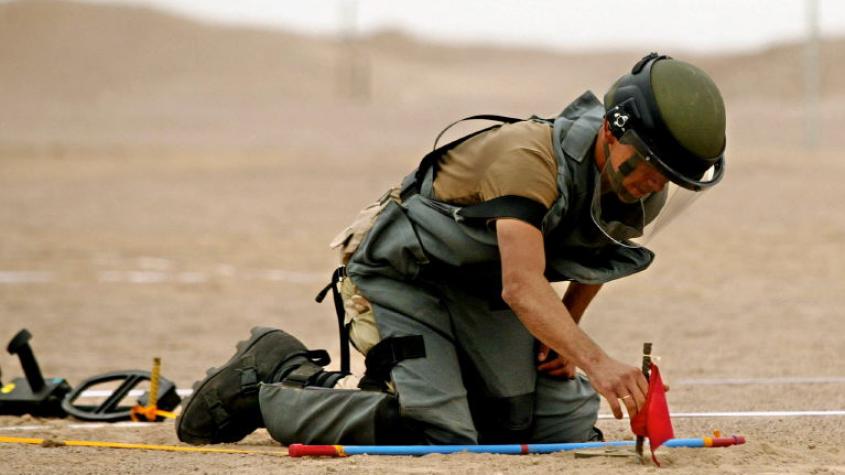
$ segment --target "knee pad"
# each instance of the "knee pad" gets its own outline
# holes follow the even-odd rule
[[[370,349],[365,358],[366,371],[358,386],[361,389],[366,390],[387,391],[387,384],[391,378],[390,373],[393,367],[402,360],[416,358],[422,358],[426,356],[424,340],[421,335],[410,335],[412,336],[393,337],[385,338]]]
[[[499,398],[483,397],[474,397],[470,399],[470,407],[475,425],[478,432],[478,440],[480,444],[490,444],[521,443],[528,439],[532,431],[535,399],[533,393],[516,396]]]
[[[423,440],[419,430],[417,430],[415,421],[402,417],[397,396],[389,395],[380,402],[375,411],[374,424],[375,443],[381,445],[406,445],[421,444]]]

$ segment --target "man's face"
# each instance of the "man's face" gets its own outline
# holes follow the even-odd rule
[[[624,144],[616,140],[608,146],[609,155],[608,160],[609,166],[605,167],[606,178],[610,181],[611,186],[621,200],[626,203],[633,203],[650,194],[663,190],[669,180],[642,157],[632,145]]]

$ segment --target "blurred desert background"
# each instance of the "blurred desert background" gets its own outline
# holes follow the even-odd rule
[[[77,383],[90,376],[117,369],[147,369],[153,356],[163,357],[163,374],[185,389],[209,367],[224,362],[253,325],[277,326],[337,356],[337,333],[332,304],[317,305],[312,298],[328,280],[337,260],[326,244],[366,204],[411,170],[448,122],[477,113],[554,116],[585,89],[600,95],[647,50],[588,53],[425,42],[397,31],[384,31],[347,40],[250,27],[205,23],[141,7],[50,1],[0,2],[0,342],[26,327],[44,373]],[[701,66],[719,83],[728,107],[727,178],[653,241],[658,257],[649,271],[605,286],[582,325],[611,355],[637,365],[643,341],[652,341],[671,389],[668,400],[673,412],[845,410],[845,208],[842,199],[845,164],[840,149],[845,120],[845,39],[825,37],[819,45],[819,93],[812,133],[807,130],[804,45],[790,41],[743,53],[691,54],[667,46],[661,51]],[[256,456],[171,454],[90,449],[25,447],[0,443],[0,461],[12,473],[270,472],[456,472],[489,473],[653,471],[628,459],[576,459],[570,454],[523,457],[457,455],[396,459],[298,460]],[[675,419],[678,437],[703,436],[715,429],[748,436],[748,445],[721,450],[679,449],[660,453],[671,471],[682,473],[845,473],[845,426],[843,417]],[[86,431],[63,421],[0,417],[0,435],[177,443],[172,423],[153,428]],[[627,437],[627,421],[600,420],[600,426],[611,440]],[[3,382],[22,374],[17,359],[2,351]],[[769,384],[700,384],[723,378],[771,378]],[[239,446],[275,447],[261,430]],[[6,427],[46,423],[46,428],[4,432]]]

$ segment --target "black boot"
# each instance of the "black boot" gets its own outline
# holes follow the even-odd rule
[[[317,364],[328,364],[328,354],[324,352],[310,352],[298,339],[278,329],[256,327],[251,330],[251,338],[238,344],[236,353],[223,367],[210,369],[205,379],[195,384],[193,394],[183,407],[183,411],[176,422],[178,440],[195,445],[232,442],[239,441],[263,424],[258,401],[258,392],[260,383],[274,382],[296,374],[298,369],[307,367],[309,375],[304,383],[332,387],[340,376],[330,376],[337,373],[316,371]]]

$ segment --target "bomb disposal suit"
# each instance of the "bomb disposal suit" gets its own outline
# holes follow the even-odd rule
[[[622,405],[634,414],[646,391],[637,369],[612,361],[575,374],[573,363],[580,362],[576,348],[599,348],[584,335],[584,346],[562,344],[558,324],[538,324],[530,304],[509,292],[509,260],[522,246],[506,244],[511,235],[536,235],[541,241],[540,275],[547,282],[571,281],[570,289],[592,289],[564,304],[576,322],[601,284],[645,270],[655,255],[641,244],[703,190],[717,183],[724,173],[725,111],[719,91],[707,75],[697,67],[652,52],[612,86],[603,104],[590,92],[584,93],[553,119],[474,116],[498,123],[439,147],[424,157],[417,169],[362,213],[332,244],[340,249],[345,266],[336,271],[331,285],[342,326],[342,347],[348,339],[366,358],[366,372],[357,388],[339,389],[335,384],[348,373],[348,356],[343,353],[341,372],[325,372],[326,352],[309,350],[281,330],[257,329],[229,363],[203,380],[176,427],[181,440],[194,443],[235,441],[262,425],[281,443],[362,444],[432,443],[443,444],[574,442],[601,438],[595,426],[601,393],[620,417]],[[550,361],[559,356],[551,371],[538,370],[538,351]],[[584,333],[568,321],[570,333]]]

